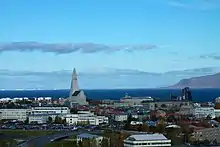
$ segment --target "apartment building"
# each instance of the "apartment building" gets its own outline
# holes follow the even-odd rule
[[[1,120],[5,119],[8,120],[12,120],[25,121],[26,120],[28,115],[31,113],[31,109],[0,109],[1,116],[0,118]]]
[[[215,118],[215,109],[212,107],[203,107],[199,106],[201,107],[194,107],[193,111],[192,109],[192,114],[197,118],[206,118],[208,116],[212,117],[210,118]]]
[[[108,117],[102,116],[97,116],[93,114],[95,113],[87,112],[79,112],[76,114],[69,114],[65,115],[66,123],[72,125],[87,124],[94,125],[98,125],[104,123],[108,123]]]
[[[31,114],[68,114],[70,113],[70,109],[67,107],[33,107],[31,110]]]

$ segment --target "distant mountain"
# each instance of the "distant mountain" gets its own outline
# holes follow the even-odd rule
[[[182,88],[186,87],[195,88],[220,88],[220,73],[216,73],[218,74],[208,75],[204,76],[196,77],[185,79],[180,80],[178,83],[168,87],[166,88]]]
[[[155,88],[166,87],[175,83],[176,83],[182,79],[186,79],[196,77],[215,74],[216,73],[220,73],[220,67],[205,67],[207,68],[202,68],[172,71],[156,73],[157,72],[152,72],[144,71],[136,69],[126,69],[104,68],[95,68],[87,69],[83,71],[79,71],[77,70],[79,82],[79,87],[83,89],[126,89],[131,88],[129,89],[142,88]],[[47,72],[45,71],[16,71],[4,70],[0,69],[0,89],[69,89],[70,85],[72,70],[64,70]]]

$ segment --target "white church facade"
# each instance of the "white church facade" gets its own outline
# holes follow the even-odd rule
[[[71,89],[70,87],[69,99],[68,99],[70,103],[71,106],[76,105],[88,105],[88,102],[86,100],[86,96],[83,91],[84,90],[80,90],[78,86],[78,83],[77,76],[75,68],[74,69],[72,74]]]

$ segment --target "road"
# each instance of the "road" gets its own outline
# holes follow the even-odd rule
[[[73,132],[64,132],[51,135],[46,135],[38,137],[28,140],[25,142],[17,146],[18,147],[43,147],[50,142],[55,139],[64,137],[65,136],[71,136],[83,133],[90,133],[92,132],[84,131],[79,131],[81,132],[75,131],[71,131]],[[100,131],[96,131],[98,132],[94,132],[96,133],[100,133]]]

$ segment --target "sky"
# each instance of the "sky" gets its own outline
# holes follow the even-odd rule
[[[80,72],[99,72],[108,69],[117,69],[135,70],[154,73],[162,73],[172,71],[219,66],[220,61],[220,52],[219,48],[220,44],[220,0],[214,0],[119,0],[64,0],[60,1],[48,0],[39,0],[35,1],[25,0],[0,0],[0,70],[6,70],[10,72],[18,71],[41,72],[50,72],[67,70],[70,71],[75,68]],[[0,77],[7,83],[4,76]],[[8,87],[0,84],[0,87]]]

